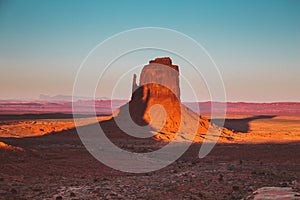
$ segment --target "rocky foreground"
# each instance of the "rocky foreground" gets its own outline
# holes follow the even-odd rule
[[[202,159],[197,158],[200,144],[194,145],[176,162],[158,171],[142,174],[132,174],[116,171],[105,166],[91,156],[80,141],[74,129],[55,134],[38,137],[18,139],[6,138],[0,139],[12,149],[0,148],[0,199],[133,199],[249,199],[254,198],[253,192],[262,187],[276,186],[283,187],[290,187],[294,190],[299,192],[300,171],[300,143],[278,144],[259,144],[254,145],[246,144],[242,145],[234,144],[218,144],[208,156]],[[126,148],[141,152],[153,144],[139,146],[133,142],[128,142]]]

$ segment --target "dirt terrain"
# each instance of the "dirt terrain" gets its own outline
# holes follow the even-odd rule
[[[107,167],[95,159],[83,146],[74,128],[68,127],[64,130],[51,133],[36,137],[15,138],[1,136],[0,153],[0,199],[242,199],[253,198],[253,192],[259,188],[269,186],[291,187],[299,193],[300,169],[299,116],[283,116],[229,115],[224,127],[235,129],[235,142],[227,143],[219,143],[208,156],[202,159],[197,158],[201,143],[195,144],[179,159],[174,163],[158,171],[141,174],[133,174],[120,172]],[[112,137],[115,143],[126,149],[137,152],[142,152],[165,145],[158,141],[141,140],[130,140],[120,137]],[[61,119],[53,117],[51,119],[47,119],[49,123],[54,121],[59,122],[70,119]],[[103,126],[115,133],[111,125],[104,122]],[[19,119],[30,123],[39,119],[25,119]],[[9,119],[2,118],[2,124]]]
[[[37,136],[39,136],[52,133],[56,133],[61,131],[75,128],[75,125],[72,114],[52,113],[48,114],[36,114],[14,115],[0,115],[0,137],[10,138],[8,137],[19,138]],[[78,121],[77,126],[82,126],[90,124],[99,121],[106,120],[111,118],[111,116],[99,116],[95,119],[89,115],[82,115]]]
[[[227,114],[224,126],[225,127],[235,132],[234,139],[234,143],[246,144],[253,143],[251,144],[268,143],[279,143],[296,142],[300,142],[300,116],[298,115],[291,116],[287,115],[263,115]],[[219,121],[216,119],[216,123]]]

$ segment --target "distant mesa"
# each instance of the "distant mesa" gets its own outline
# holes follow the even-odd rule
[[[172,64],[172,60],[168,57],[156,58],[143,67],[140,75],[139,84],[136,83],[137,77],[135,74],[133,75],[132,94],[130,102],[121,107],[115,114],[116,121],[124,121],[123,125],[132,126],[132,124],[126,122],[131,120],[140,126],[149,126],[152,128],[153,138],[157,140],[172,141],[170,140],[202,142],[208,131],[215,132],[215,137],[221,131],[221,139],[227,140],[231,140],[232,132],[224,128],[221,128],[215,125],[210,126],[209,120],[197,114],[181,103],[180,97],[179,76],[179,67]],[[178,137],[174,137],[178,134]],[[216,138],[210,138],[213,140]]]
[[[110,99],[105,97],[97,98],[96,99],[93,97],[76,96],[68,95],[57,95],[53,96],[41,94],[39,96],[39,100],[42,101],[47,101],[51,102],[56,101],[65,102],[80,101],[97,100],[110,100]]]

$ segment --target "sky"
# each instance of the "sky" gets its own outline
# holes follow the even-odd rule
[[[63,0],[43,1],[1,0],[0,8],[0,99],[33,99],[38,98],[40,94],[53,95],[71,95],[77,71],[83,60],[93,48],[111,36],[130,29],[145,27],[161,27],[181,32],[192,38],[204,47],[210,55],[218,67],[224,82],[227,101],[264,102],[287,101],[300,101],[300,94],[299,90],[300,82],[300,0],[265,0],[243,1],[233,0],[223,1],[219,0],[205,1],[168,1],[164,0],[156,1],[93,1]],[[128,81],[119,89],[123,92],[117,98],[128,98],[130,94],[129,88],[132,82]],[[156,57],[155,53],[151,52],[144,63]],[[201,100],[210,100],[205,95],[201,98],[201,90],[196,90]],[[189,95],[183,93],[182,100],[190,100]],[[121,75],[116,68],[114,72],[117,77]],[[108,95],[104,92],[96,95],[100,97]],[[157,56],[170,55],[157,53]]]

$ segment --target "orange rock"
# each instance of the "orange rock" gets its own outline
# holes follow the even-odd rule
[[[136,76],[134,73],[132,88],[133,93],[130,102],[120,108],[120,112],[117,117],[130,116],[122,113],[124,113],[129,111],[131,119],[123,119],[128,121],[132,119],[137,125],[142,126],[150,125],[157,132],[153,137],[158,140],[170,141],[175,138],[179,141],[192,141],[199,142],[203,141],[204,135],[208,132],[210,124],[209,120],[200,116],[182,104],[180,100],[179,73],[179,68],[177,65],[173,65],[171,59],[166,57],[167,58],[157,58],[151,61],[142,69],[138,86],[136,82]],[[221,132],[226,139],[233,132],[214,126],[209,130],[217,132],[215,133]],[[181,133],[179,137],[175,137],[177,133]]]

